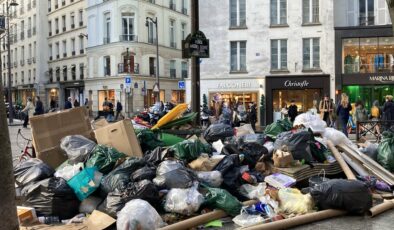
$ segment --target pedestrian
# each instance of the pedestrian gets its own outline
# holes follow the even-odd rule
[[[67,109],[71,109],[72,107],[72,102],[71,104],[72,98],[70,97],[68,97],[68,99],[65,103],[64,109],[67,110]]]
[[[254,102],[250,104],[250,115],[249,115],[252,128],[254,129],[252,130],[256,130],[257,115],[257,111],[255,102]]]
[[[290,118],[291,122],[294,122],[295,119],[298,114],[298,109],[297,105],[296,105],[294,100],[291,100],[291,105],[289,107],[288,111],[288,115]]]
[[[121,115],[122,119],[124,119],[124,117],[122,113],[123,107],[120,101],[118,100],[117,99],[116,109],[116,113],[115,120],[118,120],[119,115]]]
[[[332,117],[333,108],[331,107],[333,106],[327,94],[326,94],[322,100],[320,102],[319,107],[320,115],[321,119],[325,121],[327,124],[327,126],[330,126],[330,117]]]
[[[380,101],[376,100],[373,102],[373,106],[371,108],[371,120],[377,122],[375,126],[374,125],[374,130],[375,134],[380,135],[380,127],[378,122],[381,118],[381,110],[379,106],[379,102]]]
[[[74,101],[74,104],[73,104],[75,108],[78,107],[80,107],[80,104],[78,100],[76,98]]]
[[[339,105],[338,104],[337,112],[336,112],[339,119],[343,134],[344,133],[347,137],[348,135],[347,128],[347,124],[349,120],[350,112],[352,109],[352,107],[350,103],[349,104],[349,99],[347,95],[344,93],[342,93],[341,97],[341,101]]]
[[[383,106],[383,119],[385,127],[385,130],[390,130],[392,125],[394,124],[393,122],[394,120],[394,107],[393,96],[391,95],[387,95],[386,98],[386,100]]]
[[[84,106],[88,109],[89,109],[89,102],[88,98],[85,98]]]
[[[56,109],[56,101],[53,99],[51,99],[50,104],[50,110],[52,111]]]
[[[281,110],[282,119],[284,119],[288,118],[288,108],[287,103],[284,103],[284,105],[282,109]]]
[[[39,115],[44,114],[44,107],[42,101],[41,101],[39,96],[36,96],[36,102],[34,115]]]
[[[34,106],[31,98],[29,98],[31,97],[27,98],[27,102],[25,108],[21,111],[25,114],[23,126],[25,128],[27,128],[27,126],[29,122],[29,117],[31,117],[33,116],[35,111],[35,107]]]
[[[353,116],[353,120],[356,125],[357,125],[358,122],[363,122],[367,120],[368,118],[367,112],[362,101],[357,101],[355,105],[355,109],[356,108]],[[360,127],[360,130],[363,136],[367,135],[366,134],[364,131],[364,129],[361,125]]]
[[[112,102],[110,101],[108,101],[108,113],[106,118],[108,122],[113,122],[114,120],[114,106]]]
[[[107,99],[107,98],[106,96],[102,105],[103,107],[103,113],[105,118],[107,118],[109,110],[109,103]]]

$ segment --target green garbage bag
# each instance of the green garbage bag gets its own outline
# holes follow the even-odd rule
[[[202,153],[211,153],[211,147],[208,145],[204,144],[199,140],[186,140],[182,142],[181,142],[170,147],[170,151],[173,151],[176,159],[185,161],[190,162],[198,158],[201,154]]]
[[[164,146],[172,146],[183,141],[185,141],[185,139],[179,137],[171,134],[165,133],[161,133],[160,139],[164,144]]]
[[[264,131],[264,134],[269,137],[275,140],[277,136],[278,135],[283,132],[288,131],[290,131],[292,128],[292,123],[286,118],[282,120],[279,120],[267,126]]]
[[[208,191],[205,195],[205,204],[210,207],[212,208],[216,208],[221,209],[231,216],[235,216],[239,215],[242,207],[242,205],[238,200],[238,199],[233,196],[227,191],[223,189],[217,188],[213,188],[205,187],[209,190]]]
[[[106,174],[113,170],[114,167],[119,159],[127,157],[126,156],[126,155],[117,151],[115,148],[110,147],[103,145],[97,145],[93,150],[89,158],[86,163],[86,168],[91,168],[96,167],[101,173]]]
[[[102,173],[98,172],[96,168],[86,168],[80,172],[68,181],[67,183],[74,191],[79,200],[82,201],[92,194],[100,185],[103,175]]]
[[[377,159],[378,163],[382,165],[383,167],[392,172],[394,172],[394,133],[390,132],[383,132],[382,135],[383,137],[381,142],[378,147],[378,154]]]
[[[152,130],[146,129],[145,130],[141,130],[137,135],[142,151],[145,152],[147,151],[156,149],[157,147],[161,147],[165,146],[163,142],[157,138],[156,134],[151,131]]]

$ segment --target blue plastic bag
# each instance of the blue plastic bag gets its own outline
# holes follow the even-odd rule
[[[101,181],[103,177],[103,174],[97,170],[98,169],[94,167],[92,168],[86,168],[80,172],[67,182],[67,183],[74,191],[79,200],[82,201],[92,194],[100,185]]]

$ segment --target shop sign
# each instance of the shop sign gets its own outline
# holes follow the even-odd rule
[[[389,83],[393,83],[394,81],[394,76],[369,76],[369,80],[373,82]]]
[[[297,81],[287,80],[284,82],[284,87],[292,87],[305,88],[309,86],[310,84],[310,82],[306,80],[301,81]]]
[[[219,83],[218,86],[219,89],[239,89],[250,88],[252,87],[252,83],[250,82],[229,82],[227,83]]]

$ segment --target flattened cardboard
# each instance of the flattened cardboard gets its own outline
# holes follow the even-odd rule
[[[99,129],[95,130],[95,134],[98,145],[99,144],[110,146],[125,154],[129,156],[138,157],[143,157],[143,154],[137,138],[130,120],[122,120]]]
[[[37,221],[37,217],[36,212],[34,208],[28,207],[17,206],[17,213],[19,221],[19,223],[23,224],[32,223],[36,221]]]
[[[50,113],[30,118],[33,143],[38,158],[42,160],[53,168],[55,168],[64,162],[67,158],[60,148],[60,142],[63,137],[70,135],[82,135],[88,138],[92,139],[92,130],[89,119],[87,109],[82,107],[72,109],[63,111],[56,113]]]
[[[116,220],[108,215],[99,211],[95,210],[94,210],[90,217],[88,219],[86,223],[87,227],[88,230],[103,230],[109,227],[116,222]]]
[[[100,119],[94,122],[93,125],[94,129],[97,130],[97,129],[102,128],[110,124],[108,122],[106,119],[102,118],[103,119]]]

